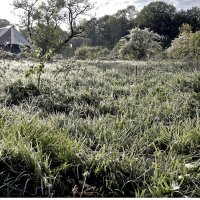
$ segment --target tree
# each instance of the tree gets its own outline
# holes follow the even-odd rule
[[[192,31],[192,26],[191,26],[187,24],[184,24],[179,28],[180,32],[179,37],[174,40],[173,40],[171,45],[170,48],[167,49],[168,57],[174,59],[186,60],[198,61],[200,58],[200,31],[198,31],[194,33]]]
[[[164,42],[164,46],[166,46],[170,44],[171,40],[171,26],[173,18],[176,12],[176,8],[172,5],[170,5],[166,3],[161,1],[156,1],[158,2],[152,2],[143,8],[135,20],[136,24],[141,28],[149,28],[160,35],[162,35],[166,37],[166,39]]]
[[[83,31],[82,27],[78,26],[77,24],[79,17],[80,17],[91,8],[91,4],[86,0],[14,0],[13,5],[15,9],[19,9],[21,12],[21,24],[27,31],[29,35],[31,42],[36,46],[35,53],[40,62],[40,64],[29,69],[30,70],[26,73],[26,77],[30,77],[33,73],[37,75],[37,88],[40,89],[41,80],[41,76],[44,71],[45,65],[45,61],[49,60],[53,55],[61,50],[71,39],[76,37],[80,35]],[[62,32],[59,26],[64,23],[68,29],[67,34],[63,37]]]
[[[89,43],[93,46],[102,46],[111,49],[115,46],[120,39],[122,37],[128,34],[128,30],[134,27],[133,19],[135,18],[137,11],[136,11],[134,6],[129,6],[125,9],[119,10],[116,14],[112,15],[106,15],[98,19],[96,18],[92,18],[88,24],[87,22],[86,32],[85,30],[85,35],[91,42]]]
[[[142,60],[151,58],[160,52],[161,52],[162,48],[159,42],[159,41],[161,38],[159,35],[148,29],[147,28],[143,29],[136,27],[129,31],[131,33],[120,40],[121,44],[120,43],[121,47],[119,51],[119,52],[123,59],[124,58],[139,60],[144,59]]]
[[[186,13],[188,13],[184,10],[179,10],[181,11],[176,12],[172,21],[171,28],[171,38],[172,40],[176,38],[177,36],[178,38],[179,32],[179,28],[180,28],[182,24],[187,23],[188,23],[188,18]]]
[[[186,33],[188,34],[192,32],[192,26],[188,24],[185,23],[183,24],[182,25],[179,29],[179,33],[181,34]]]
[[[131,21],[135,18],[137,13],[138,13],[135,8],[135,6],[131,5],[132,6],[128,6],[127,8],[120,10],[118,10],[116,14],[114,16],[117,18],[125,18],[129,20],[130,21]]]
[[[4,19],[0,19],[0,28],[10,25],[10,22],[8,20]]]
[[[60,43],[63,40],[67,37],[67,34],[59,27],[53,28],[52,25],[46,26],[48,25],[40,24],[38,26],[34,28],[34,33],[33,33],[31,38],[34,43],[35,46],[41,49],[41,54],[44,55],[51,49],[56,48]],[[61,52],[62,48],[59,49],[55,51],[58,53]],[[44,34],[45,33],[47,34]]]
[[[200,31],[198,31],[196,32],[191,34],[190,40],[189,42],[189,46],[190,52],[192,59],[196,61],[200,61]]]
[[[67,44],[71,39],[80,35],[83,31],[82,27],[78,26],[77,23],[80,17],[84,14],[91,8],[91,4],[86,0],[14,0],[13,3],[14,8],[20,10],[22,14],[20,15],[21,23],[22,27],[26,28],[28,32],[30,39],[33,44],[41,49],[40,53],[42,56],[46,54],[51,50],[52,53],[58,52],[61,48]],[[68,30],[66,35],[64,36],[59,26],[62,24],[65,24]]]
[[[192,31],[195,32],[200,30],[200,8],[196,7],[192,7],[194,8],[187,10],[186,14],[188,19],[189,20],[183,23],[187,23],[192,26]]]
[[[96,18],[92,18],[88,24],[88,21],[84,21],[83,24],[84,27],[85,25],[85,37],[89,39],[90,40],[90,44],[93,46],[96,46],[98,42],[97,43],[98,38],[97,31],[97,20]]]
[[[132,26],[129,20],[124,17],[115,17],[115,15],[105,15],[105,16],[100,18],[100,19],[93,18],[91,24],[90,22],[88,27],[87,25],[86,32],[86,37],[90,39],[93,46],[101,46],[105,47],[109,49],[112,49],[116,44],[119,40],[119,39],[129,33],[128,32],[128,31]]]
[[[181,10],[177,12],[176,13],[173,19],[171,26],[171,38],[174,39],[179,35],[179,27],[183,26],[181,25],[183,24],[188,24],[192,27],[192,31],[195,32],[200,30],[200,8],[196,7],[191,8],[193,9],[185,10]]]

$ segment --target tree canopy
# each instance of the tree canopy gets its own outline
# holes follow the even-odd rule
[[[128,30],[132,28],[131,20],[130,22],[124,15],[116,17],[115,15],[105,15],[105,16],[98,19],[94,18],[91,20],[89,24],[86,28],[86,37],[88,37],[90,39],[91,43],[91,45],[96,46],[102,46],[112,49],[121,38],[127,34],[128,34]]]
[[[149,28],[159,34],[163,36],[164,36],[163,44],[164,48],[170,46],[172,40],[178,36],[179,32],[179,28],[182,24],[186,23],[192,26],[192,30],[193,32],[198,31],[200,30],[200,8],[196,7],[191,8],[193,9],[183,10],[177,11],[175,7],[174,6],[161,1],[155,1],[157,2],[152,2],[150,3],[141,10],[138,14],[135,20],[136,25],[137,25],[141,28]]]
[[[91,8],[91,4],[86,0],[48,0],[44,1],[36,0],[14,0],[13,3],[14,8],[22,11],[20,17],[22,26],[27,29],[30,39],[34,45],[41,48],[41,52],[43,55],[49,51],[50,49],[56,52],[73,38],[79,35],[83,32],[82,28],[77,24],[80,16],[84,14]],[[64,35],[62,30],[60,28],[61,23],[65,25],[67,29],[67,34]]]
[[[166,41],[164,42],[164,46],[167,45],[168,45],[170,36],[171,34],[171,27],[173,19],[176,13],[176,9],[174,6],[161,1],[156,1],[158,2],[152,2],[150,3],[142,9],[135,20],[136,24],[141,28],[149,28],[157,33],[166,37]]]
[[[0,28],[10,25],[10,22],[8,20],[4,19],[0,19]]]
[[[121,40],[121,47],[119,51],[122,57],[124,58],[140,60],[143,59],[148,59],[157,54],[162,50],[162,48],[159,42],[159,41],[161,38],[159,35],[148,29],[147,28],[143,29],[137,27],[135,28],[130,30],[128,35]]]
[[[185,23],[189,24],[192,28],[192,31],[195,32],[200,30],[200,8],[196,7],[191,8],[193,9],[183,10],[177,11],[173,19],[172,23],[171,34],[171,38],[173,39],[178,36],[179,32],[179,27],[180,27]]]
[[[200,31],[192,32],[192,26],[191,26],[187,24],[183,24],[180,28],[180,32],[179,37],[172,41],[172,43],[170,47],[167,51],[169,57],[175,59],[188,60],[192,60],[199,61],[200,57]]]
[[[133,4],[124,9],[120,9],[114,15],[108,15],[98,18],[94,17],[89,20],[84,18],[85,13],[92,7],[88,0],[13,0],[14,9],[19,9],[21,14],[21,25],[23,28],[22,32],[28,35],[33,45],[34,45],[42,49],[42,55],[49,51],[49,49],[53,49],[58,52],[73,38],[79,36],[80,45],[77,45],[78,48],[83,43],[90,46],[100,46],[108,48],[109,50],[116,49],[121,45],[120,39],[129,34],[129,30],[139,27],[141,30],[146,28],[160,35],[162,39],[161,44],[163,48],[168,48],[171,44],[172,40],[179,36],[179,27],[186,23],[192,27],[191,31],[195,32],[200,30],[200,8],[196,7],[186,10],[178,10],[172,5],[162,1],[151,2],[139,12],[138,12]],[[10,22],[0,21],[0,26]],[[62,28],[65,24],[67,31],[63,31]],[[86,39],[80,39],[80,36]],[[74,46],[73,52],[76,50]]]

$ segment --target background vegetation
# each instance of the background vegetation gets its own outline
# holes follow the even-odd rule
[[[106,15],[100,18],[93,18],[89,20],[84,20],[77,22],[77,18],[74,19],[72,23],[72,31],[69,30],[65,31],[60,28],[61,23],[68,25],[70,21],[62,15],[67,8],[63,0],[58,1],[56,0],[47,2],[41,6],[30,4],[31,0],[26,0],[21,3],[20,0],[15,0],[15,9],[30,10],[30,23],[27,23],[27,10],[21,17],[22,21],[21,28],[21,33],[25,36],[31,38],[31,42],[37,47],[42,48],[44,52],[48,52],[49,49],[56,48],[63,41],[67,40],[72,32],[79,35],[76,39],[72,37],[70,43],[65,43],[65,48],[58,48],[58,52],[62,54],[66,58],[74,56],[76,49],[82,45],[93,46],[91,47],[101,46],[104,48],[108,48],[112,52],[113,48],[118,44],[119,40],[129,34],[129,30],[133,29],[138,27],[142,29],[147,28],[151,31],[160,35],[161,39],[161,44],[164,50],[171,46],[171,42],[176,38],[179,37],[179,29],[183,24],[187,24],[191,26],[191,30],[193,33],[200,30],[200,8],[196,7],[186,10],[178,10],[172,5],[161,1],[151,2],[139,12],[137,10],[133,5],[119,11],[112,15]],[[82,0],[84,6],[80,15],[84,13],[84,7],[87,11],[92,7],[87,1]],[[9,25],[9,21],[1,18],[0,23],[0,27]],[[71,43],[73,47],[69,47]],[[74,16],[76,16],[74,12]]]

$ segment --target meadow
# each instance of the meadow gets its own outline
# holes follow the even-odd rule
[[[0,60],[0,197],[7,197],[200,197],[200,152],[200,79],[199,64],[170,61],[155,62],[107,61],[77,61],[73,60],[54,62],[46,64],[45,72],[41,77],[40,89],[37,88],[37,77],[33,75],[25,78],[26,71],[35,63],[28,61],[14,61]]]

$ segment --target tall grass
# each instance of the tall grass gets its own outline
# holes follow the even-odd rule
[[[46,71],[42,78],[40,94],[34,86],[38,83],[33,76],[28,79],[24,78],[25,71],[33,64],[24,61],[18,62],[3,62],[0,66],[0,158],[0,196],[43,197],[135,197],[200,197],[199,168],[200,162],[199,158],[200,142],[199,105],[200,79],[199,66],[185,63],[163,62],[134,63],[130,62],[84,62],[56,63],[48,64]]]

